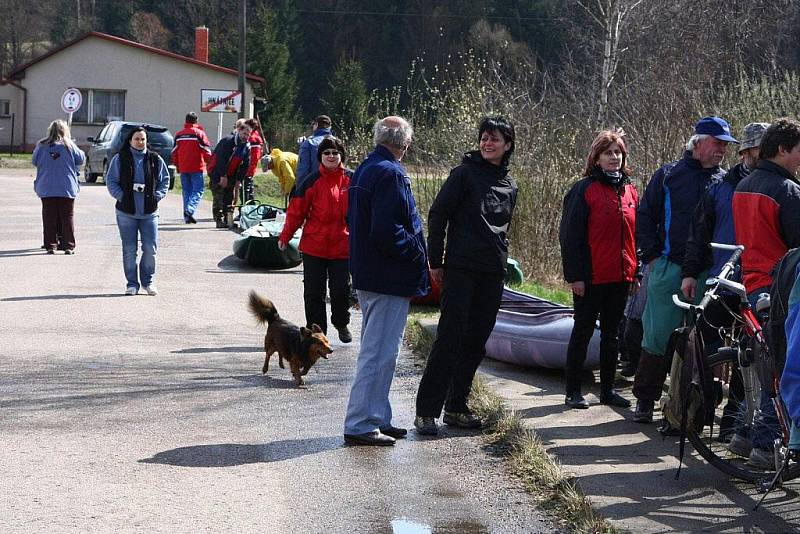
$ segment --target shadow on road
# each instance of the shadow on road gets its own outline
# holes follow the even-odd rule
[[[193,354],[216,353],[229,353],[252,352],[262,352],[264,351],[263,347],[254,346],[240,347],[232,346],[234,347],[196,347],[170,351],[172,354]]]
[[[246,273],[250,274],[255,273],[268,273],[272,275],[284,274],[289,275],[302,276],[302,270],[291,269],[279,270],[272,270],[261,267],[254,267],[250,265],[244,260],[240,259],[234,255],[229,255],[218,262],[217,266],[218,270],[207,269],[205,273]]]
[[[30,249],[6,250],[0,250],[0,257],[18,257],[34,255],[45,255],[44,249],[40,248],[28,248]]]
[[[214,444],[183,447],[157,453],[153,457],[139,460],[140,463],[149,463],[169,465],[183,467],[229,467],[247,464],[282,461],[340,448],[342,444],[341,436],[316,438],[285,440],[262,444]]]
[[[54,300],[72,300],[79,299],[102,298],[107,298],[126,297],[127,295],[120,293],[112,293],[110,294],[80,294],[66,295],[68,294],[54,295],[28,296],[20,297],[11,297],[0,299],[0,301],[5,301],[9,302],[22,301]]]

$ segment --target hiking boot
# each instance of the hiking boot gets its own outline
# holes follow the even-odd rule
[[[423,435],[429,435],[433,436],[438,434],[439,429],[437,424],[435,418],[431,417],[423,417],[417,416],[414,421],[414,425],[418,434]]]
[[[589,404],[587,400],[580,394],[574,394],[572,395],[567,395],[565,399],[565,404],[572,409],[589,409]]]
[[[653,419],[654,401],[644,400],[637,400],[635,411],[632,419],[634,422],[643,423],[652,423]]]
[[[612,406],[617,407],[627,408],[631,406],[631,402],[626,399],[613,390],[609,391],[611,392],[601,393],[600,398],[600,403],[604,405],[608,405]]]
[[[339,338],[342,343],[348,343],[352,342],[352,336],[347,326],[344,326],[340,328],[337,327]]]
[[[482,427],[482,422],[479,418],[472,414],[467,412],[463,412],[459,413],[455,412],[449,412],[445,411],[442,419],[445,424],[452,426],[469,429],[478,429]]]
[[[775,470],[775,456],[773,452],[766,449],[757,448],[753,448],[746,462],[749,466],[764,470]]]
[[[727,448],[729,452],[745,458],[749,457],[753,449],[752,442],[750,439],[737,433],[733,435]]]

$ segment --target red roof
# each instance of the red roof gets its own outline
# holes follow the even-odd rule
[[[238,76],[238,71],[236,70],[204,62],[196,59],[192,57],[184,56],[171,52],[100,32],[91,31],[77,38],[51,50],[36,58],[16,68],[9,72],[7,79],[16,78],[23,73],[26,69],[39,62],[81,41],[90,37],[95,37],[109,41],[144,50],[148,52],[193,64],[206,68]],[[262,77],[251,74],[246,74],[246,78],[255,82],[264,83],[267,81]]]

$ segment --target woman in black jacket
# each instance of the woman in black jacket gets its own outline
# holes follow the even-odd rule
[[[480,428],[483,423],[468,410],[467,403],[473,378],[485,353],[485,344],[494,326],[501,299],[506,269],[508,244],[507,235],[517,195],[517,184],[508,174],[508,163],[513,152],[515,135],[513,125],[501,117],[487,117],[479,124],[479,150],[466,153],[461,164],[452,170],[431,207],[428,220],[428,248],[432,278],[442,283],[441,312],[437,334],[417,394],[415,427],[420,434],[434,435],[438,433],[437,419],[444,408],[443,423],[464,428]]]
[[[629,179],[630,171],[627,165],[627,149],[620,131],[604,130],[597,135],[592,144],[582,178],[569,191],[565,197],[560,232],[560,241],[564,275],[572,290],[574,306],[574,324],[567,351],[566,374],[566,404],[571,408],[583,409],[590,406],[581,393],[581,373],[587,354],[587,349],[599,317],[601,334],[600,347],[600,403],[621,407],[630,407],[630,402],[615,392],[613,386],[618,356],[618,328],[632,284],[636,283],[637,260],[635,238],[636,212],[638,205],[638,194]]]

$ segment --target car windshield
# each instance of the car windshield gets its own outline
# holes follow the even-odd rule
[[[147,126],[145,127],[147,134],[147,143],[153,146],[168,146],[172,144],[172,136],[166,128],[158,127],[151,127]],[[120,139],[125,139],[134,126],[123,126]]]

